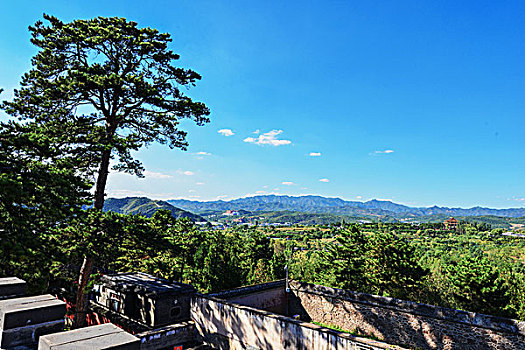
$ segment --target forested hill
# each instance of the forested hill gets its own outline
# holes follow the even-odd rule
[[[151,217],[159,209],[169,210],[175,218],[188,218],[195,222],[206,221],[205,219],[200,216],[176,207],[164,201],[156,200],[152,200],[145,197],[128,197],[124,198],[109,198],[105,200],[103,211],[111,211],[123,214],[141,214],[147,217]]]
[[[216,201],[204,202],[184,200],[168,200],[167,202],[179,208],[196,213],[201,213],[207,211],[239,210],[258,211],[281,211],[286,210],[291,211],[313,213],[327,213],[345,215],[387,215],[395,217],[414,217],[436,215],[459,216],[475,216],[490,215],[504,217],[520,217],[525,216],[525,208],[496,209],[479,207],[467,208],[429,207],[410,207],[389,201],[371,200],[366,202],[346,201],[339,198],[329,198],[318,196],[301,196],[297,197],[289,196],[264,195],[237,199],[229,201]]]

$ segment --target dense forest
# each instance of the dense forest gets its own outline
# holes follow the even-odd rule
[[[457,231],[444,230],[441,224],[424,224],[417,226],[406,224],[388,224],[379,223],[350,226],[332,232],[334,238],[330,239],[322,231],[307,233],[305,237],[291,236],[296,238],[281,241],[292,253],[291,270],[295,278],[337,287],[448,307],[521,319],[525,318],[524,302],[525,292],[524,275],[525,242],[523,238],[503,236],[501,229],[491,229],[488,224],[462,223]]]
[[[76,290],[78,273],[84,252],[91,249],[97,251],[98,256],[90,284],[95,283],[101,274],[131,271],[142,271],[171,280],[190,283],[203,292],[210,292],[283,278],[288,264],[291,278],[330,286],[495,315],[524,319],[525,315],[525,272],[523,262],[525,258],[525,242],[522,238],[502,236],[502,229],[491,229],[489,225],[462,223],[457,231],[444,230],[440,224],[424,224],[420,225],[381,223],[324,226],[266,227],[240,227],[223,230],[206,230],[198,227],[188,219],[175,219],[170,211],[160,209],[150,218],[144,216],[87,210],[81,220],[73,219],[65,225],[59,225],[45,234],[37,245],[27,249],[22,242],[13,251],[1,245],[0,276],[14,275],[29,280],[32,292],[54,291],[73,299]],[[98,235],[96,245],[92,244],[93,238]]]

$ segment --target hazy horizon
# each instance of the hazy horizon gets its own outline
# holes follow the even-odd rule
[[[477,205],[468,207],[464,206],[452,206],[435,204],[418,206],[409,205],[404,203],[395,201],[390,199],[373,198],[365,199],[347,199],[340,197],[333,197],[314,194],[307,194],[291,195],[283,194],[269,193],[267,194],[247,194],[246,196],[227,199],[215,199],[207,200],[189,199],[181,197],[169,198],[164,199],[158,198],[153,198],[141,195],[133,196],[132,195],[126,196],[107,196],[106,198],[122,199],[127,198],[147,198],[153,200],[167,201],[176,200],[185,200],[193,202],[213,202],[217,201],[228,202],[243,199],[264,196],[273,196],[280,197],[280,196],[297,198],[300,197],[320,197],[330,199],[340,199],[349,202],[357,202],[364,203],[372,201],[389,202],[415,208],[421,208],[442,207],[458,209],[469,209],[477,207],[495,209],[522,209],[523,207],[515,206],[517,207],[486,207]]]

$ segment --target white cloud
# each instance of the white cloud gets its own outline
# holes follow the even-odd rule
[[[306,190],[309,188],[305,187],[301,187],[301,190]]]
[[[191,176],[195,175],[196,174],[192,171],[186,170],[182,170],[180,169],[175,172],[180,175]]]
[[[206,184],[202,182],[197,182],[196,185],[201,186]]]
[[[330,180],[326,178],[322,178],[318,180],[321,182],[327,183],[331,181]]]
[[[218,133],[222,134],[224,136],[228,137],[234,135],[234,132],[230,129],[221,129],[217,131],[219,132]]]
[[[362,196],[356,196],[356,200],[357,199],[361,200],[362,198]]]
[[[197,152],[196,155],[205,156],[210,156],[211,154],[212,153],[201,151],[199,152]]]
[[[250,137],[248,137],[242,141],[259,145],[266,145],[279,146],[291,144],[290,140],[277,139],[277,136],[283,132],[282,130],[272,130],[268,132],[260,135],[256,138]]]
[[[215,198],[218,200],[224,199],[229,197],[228,196],[228,195],[220,195]]]
[[[195,193],[197,191],[192,189],[191,189],[187,192],[191,193]]]
[[[274,188],[273,191],[279,191],[281,189],[277,188]]]
[[[260,132],[260,130],[258,129],[254,131],[253,134],[259,134]]]
[[[378,150],[377,150],[373,153],[376,154],[387,154],[394,153],[394,150],[388,149],[386,150],[382,150],[384,151]]]
[[[265,194],[266,192],[267,191],[258,190],[260,191],[256,191],[256,194]]]
[[[174,177],[171,175],[158,172],[154,172],[146,170],[143,174],[146,178],[161,179],[166,179]]]
[[[295,183],[290,181],[286,181],[282,182],[283,185],[292,186],[290,185],[295,185]]]
[[[192,195],[190,196],[189,197],[189,198],[193,198],[197,199],[201,197],[197,195]]]
[[[320,157],[321,155],[321,153],[319,152],[313,152],[309,153],[309,156],[314,157]]]

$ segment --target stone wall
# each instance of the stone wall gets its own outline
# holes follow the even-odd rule
[[[350,350],[370,350],[401,349],[401,348],[373,340],[361,338],[283,316],[242,305],[234,304],[227,301],[207,296],[197,295],[192,299],[191,314],[203,342],[210,344],[215,348],[233,350],[241,349],[245,350],[268,349]]]
[[[388,343],[414,348],[427,349],[525,349],[525,322],[423,304],[343,290],[299,282],[291,281],[292,296],[290,306],[291,312],[296,312],[301,315],[301,319],[309,319],[326,324],[335,325],[343,329],[375,336]]]
[[[206,295],[233,303],[247,306],[287,316],[287,295],[285,292],[285,279],[271,282],[232,289],[226,291],[210,294]]]

